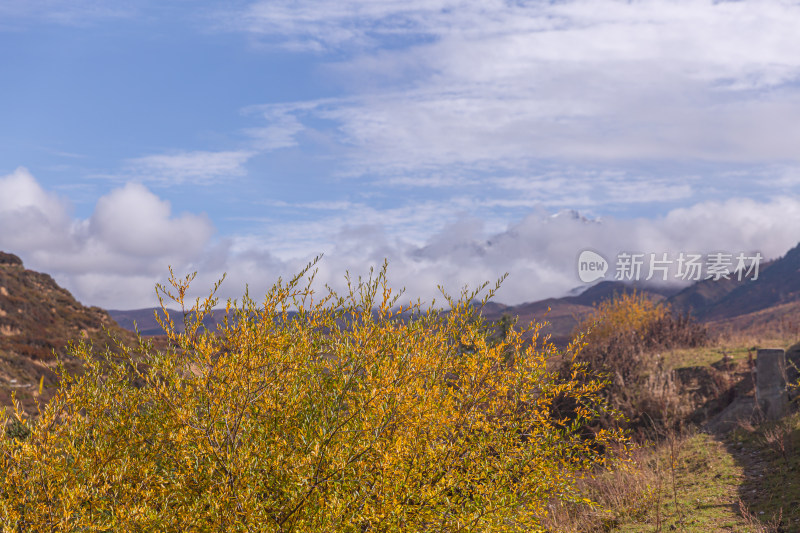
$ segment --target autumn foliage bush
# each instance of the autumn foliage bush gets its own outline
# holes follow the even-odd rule
[[[706,328],[693,320],[690,316],[673,313],[668,304],[656,302],[639,292],[618,294],[598,304],[590,315],[583,320],[577,331],[587,346],[577,355],[577,360],[585,363],[593,375],[607,378],[607,383],[603,393],[614,410],[625,415],[628,428],[639,429],[674,422],[665,420],[683,408],[671,369],[663,367],[661,353],[665,350],[703,345],[708,337]],[[605,418],[604,427],[619,427],[619,418]]]
[[[557,353],[552,345],[537,341],[536,332],[508,329],[500,339],[472,303],[477,291],[449,299],[447,314],[423,309],[420,303],[397,308],[398,297],[387,285],[385,266],[365,279],[350,280],[342,296],[330,290],[319,296],[312,288],[313,265],[288,282],[278,280],[259,305],[249,297],[227,303],[226,319],[216,332],[203,329],[203,320],[217,302],[213,292],[203,301],[197,300],[179,334],[164,302],[173,299],[183,308],[191,277],[170,279],[170,286],[158,287],[171,348],[158,351],[144,339],[96,358],[85,343],[73,346],[72,353],[83,360],[86,371],[77,377],[61,373],[61,389],[25,430],[0,433],[0,521],[3,531],[256,531],[275,532],[536,531],[550,501],[584,501],[575,484],[583,474],[607,460],[601,452],[611,442],[625,442],[617,431],[601,431],[588,440],[578,429],[604,412],[600,382],[585,376],[585,365],[575,363],[567,380],[547,368],[547,360]],[[570,420],[551,417],[554,401],[568,397],[575,407]],[[23,413],[11,416],[21,424]]]

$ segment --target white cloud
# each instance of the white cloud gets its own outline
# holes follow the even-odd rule
[[[159,198],[140,184],[128,183],[122,188],[116,189],[99,199],[89,223],[88,232],[95,238],[103,242],[115,252],[140,258],[160,258],[179,249],[189,256],[194,256],[200,253],[211,237],[212,227],[208,219],[204,216],[185,214],[177,218],[172,217],[170,203]]]
[[[44,190],[26,168],[20,166],[12,173],[0,178],[0,188],[4,191],[0,198],[0,212],[23,212],[29,210],[41,211],[43,216],[57,220],[63,215],[64,207],[61,200],[55,195]]]
[[[79,219],[72,216],[67,201],[44,190],[27,170],[19,169],[0,179],[0,249],[12,251],[23,257],[28,267],[50,273],[72,290],[84,302],[112,307],[152,304],[154,280],[162,279],[167,265],[173,264],[182,271],[201,260],[209,245],[214,229],[206,215],[173,214],[168,202],[160,199],[140,184],[130,183],[99,198],[90,219]]]
[[[579,285],[575,260],[582,249],[593,248],[611,259],[621,251],[648,253],[711,252],[759,252],[767,259],[781,255],[800,240],[800,197],[792,196],[763,201],[735,198],[724,201],[706,201],[671,210],[661,217],[625,219],[608,217],[592,221],[567,210],[555,216],[544,210],[528,208],[525,218],[488,217],[432,200],[383,209],[353,202],[272,203],[273,218],[265,219],[262,231],[249,234],[215,239],[213,226],[204,214],[173,213],[170,204],[140,184],[129,183],[99,198],[91,216],[85,220],[73,217],[65,200],[43,189],[24,168],[0,179],[0,249],[19,254],[30,268],[50,273],[84,303],[113,308],[154,306],[154,283],[164,282],[168,264],[180,275],[198,270],[193,295],[203,295],[225,271],[228,276],[219,295],[239,298],[248,284],[256,301],[279,276],[291,276],[322,251],[318,290],[325,283],[342,290],[345,270],[364,275],[370,266],[380,266],[386,257],[390,265],[390,281],[395,288],[405,287],[409,298],[421,297],[428,301],[437,296],[436,286],[441,283],[451,292],[511,273],[497,297],[499,301],[513,304],[561,295]],[[297,208],[310,212],[306,222],[281,219],[280,210]]]
[[[380,266],[385,258],[389,259],[391,280],[395,287],[406,287],[408,296],[430,300],[437,296],[436,286],[441,283],[451,292],[457,292],[464,284],[475,286],[483,281],[496,279],[506,272],[511,274],[498,295],[498,301],[513,304],[561,295],[581,284],[577,276],[576,264],[579,253],[586,248],[597,250],[612,260],[621,252],[668,254],[674,260],[680,252],[695,253],[727,252],[732,254],[760,252],[765,259],[776,258],[800,241],[800,197],[759,201],[738,198],[722,202],[707,201],[672,210],[662,217],[625,219],[610,217],[592,221],[567,210],[555,216],[544,210],[534,210],[521,220],[507,222],[498,230],[498,221],[458,214],[432,202],[421,208],[411,205],[402,209],[376,210],[350,205],[336,213],[299,224],[269,223],[269,234],[236,240],[233,248],[239,250],[268,249],[278,256],[284,272],[299,269],[309,257],[324,250],[319,280],[342,290],[342,272],[365,273],[369,266]]]
[[[64,250],[65,244],[61,238],[62,231],[68,231],[72,222],[69,213],[69,206],[65,201],[54,194],[43,189],[27,169],[20,167],[9,175],[0,178],[0,237],[5,246],[14,249],[23,249],[27,248]]]

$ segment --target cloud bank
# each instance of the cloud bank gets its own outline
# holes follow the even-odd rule
[[[345,270],[362,275],[388,258],[390,280],[395,287],[405,287],[407,298],[434,299],[439,283],[452,292],[510,273],[497,301],[513,304],[564,294],[580,284],[575,266],[579,252],[589,247],[611,257],[624,250],[645,253],[714,252],[760,252],[766,259],[780,256],[800,240],[800,197],[785,197],[762,201],[743,199],[701,203],[669,211],[665,216],[649,219],[588,219],[568,210],[555,214],[534,210],[522,219],[508,221],[501,230],[488,229],[486,221],[466,215],[443,227],[425,232],[421,229],[435,212],[418,211],[420,231],[412,237],[404,231],[406,213],[376,210],[364,225],[333,215],[324,216],[317,224],[317,235],[277,254],[270,248],[270,238],[290,239],[289,224],[275,226],[272,233],[219,237],[206,214],[173,213],[170,204],[139,183],[130,182],[100,197],[89,219],[74,218],[67,201],[42,187],[28,171],[22,168],[0,178],[0,249],[19,254],[30,268],[50,273],[84,303],[111,308],[133,308],[154,305],[154,284],[165,280],[169,264],[178,274],[199,271],[195,287],[201,295],[225,272],[228,277],[221,294],[225,297],[240,297],[247,284],[257,298],[280,276],[292,276],[317,253],[325,252],[318,281],[341,289]],[[302,234],[311,227],[295,229]],[[342,208],[334,205],[317,207]]]
[[[50,273],[84,303],[111,307],[137,305],[152,302],[154,282],[163,278],[164,269],[171,264],[185,269],[205,251],[215,230],[210,221],[204,214],[172,214],[169,203],[159,198],[142,185],[133,182],[112,191],[98,200],[91,218],[79,219],[71,216],[69,202],[43,188],[26,169],[20,168],[11,174],[0,178],[0,248],[22,255],[27,267]]]

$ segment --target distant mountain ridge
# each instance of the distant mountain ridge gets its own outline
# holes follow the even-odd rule
[[[700,280],[685,288],[666,287],[641,283],[635,284],[617,281],[603,281],[574,296],[547,299],[515,306],[499,306],[488,309],[487,317],[496,319],[505,314],[519,317],[520,322],[526,323],[535,320],[547,320],[550,324],[544,331],[551,333],[556,342],[565,343],[581,320],[591,312],[594,306],[616,294],[628,293],[635,290],[654,300],[667,302],[675,312],[690,314],[702,322],[718,322],[735,320],[740,324],[759,323],[797,310],[800,306],[800,243],[780,258],[760,265],[758,279],[743,278],[740,282],[735,274],[718,280]]]
[[[676,310],[690,313],[702,321],[714,321],[737,317],[800,300],[800,243],[782,257],[762,265],[757,280],[748,279],[738,280],[732,275],[730,280],[722,279],[717,281],[709,280],[699,281],[670,298],[670,302]]]
[[[165,333],[156,319],[156,314],[163,318],[163,310],[159,307],[128,310],[109,310],[107,311],[111,318],[121,327],[131,332],[138,331],[142,335],[147,336],[164,335]],[[204,319],[204,324],[207,329],[215,329],[224,314],[224,310],[210,312]],[[181,333],[184,329],[183,320],[184,316],[181,310],[168,309],[168,311],[177,331]]]
[[[759,278],[754,281],[748,278],[739,281],[734,274],[728,279],[698,281],[685,288],[606,280],[591,286],[576,295],[547,299],[511,306],[491,301],[482,311],[487,319],[498,319],[505,314],[518,317],[519,322],[526,324],[532,321],[548,321],[545,332],[550,333],[557,342],[565,342],[579,323],[599,302],[609,299],[615,294],[637,291],[652,299],[669,303],[676,312],[693,314],[700,321],[720,321],[759,312],[772,307],[784,309],[786,304],[800,300],[800,243],[781,258],[760,265]],[[134,320],[143,334],[151,335],[162,333],[153,316],[154,308],[125,311],[108,311],[124,328],[133,329]],[[211,316],[207,325],[211,326],[216,319]]]
[[[513,306],[491,301],[484,306],[482,313],[489,320],[498,319],[505,314],[517,316],[522,323],[546,320],[548,324],[546,331],[553,334],[557,340],[563,340],[570,335],[582,317],[588,314],[596,304],[617,294],[638,291],[657,301],[661,301],[676,292],[675,288],[653,286],[649,287],[613,281],[602,281],[577,295],[560,298],[552,298]],[[155,313],[162,314],[161,308],[144,308],[131,310],[108,310],[109,315],[122,327],[131,331],[137,330],[143,335],[163,335],[164,333],[155,318]],[[214,329],[222,317],[222,311],[208,315],[204,322],[207,328]],[[178,330],[182,330],[181,311],[169,310]]]

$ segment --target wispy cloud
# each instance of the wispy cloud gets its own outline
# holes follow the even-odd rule
[[[368,45],[372,43],[372,36],[391,34],[428,34],[431,20],[425,18],[440,9],[452,9],[468,3],[455,1],[427,1],[423,0],[401,1],[348,1],[332,3],[319,0],[296,3],[284,1],[261,1],[248,3],[244,8],[222,14],[218,19],[225,28],[248,32],[279,40],[277,44],[290,49],[321,51],[334,47],[357,44]]]
[[[241,110],[242,114],[249,117],[255,116],[263,125],[242,129],[237,133],[245,138],[240,149],[217,151],[202,150],[186,151],[176,151],[142,156],[126,160],[123,168],[119,173],[103,176],[123,181],[133,179],[145,182],[153,182],[161,185],[210,184],[246,175],[248,161],[257,155],[299,145],[297,136],[306,130],[299,115],[323,102],[307,102],[296,104],[281,104],[252,106]]]
[[[634,175],[628,172],[610,171],[592,172],[575,169],[564,169],[531,176],[517,176],[496,178],[489,180],[501,191],[505,191],[511,194],[514,202],[536,202],[541,205],[582,208],[613,204],[630,204],[665,203],[690,199],[697,191],[692,187],[697,185],[698,179],[685,176],[678,177],[672,176],[666,178],[648,175]],[[510,198],[498,194],[488,202],[504,202]]]
[[[253,106],[243,109],[242,113],[249,116],[257,115],[265,122],[264,126],[245,129],[243,133],[251,139],[251,143],[254,149],[261,151],[269,151],[296,146],[298,142],[297,135],[305,129],[300,117],[304,112],[317,106],[319,102],[307,102],[296,104],[277,104]]]
[[[122,178],[127,179],[134,178],[142,181],[157,182],[163,185],[176,185],[189,183],[198,184],[206,184],[227,180],[231,178],[246,175],[246,169],[245,164],[256,152],[245,150],[235,150],[233,151],[195,151],[150,155],[128,160]]]
[[[250,3],[221,17],[229,29],[245,32],[280,46],[318,50],[330,73],[351,91],[347,99],[299,103],[283,112],[327,120],[349,166],[345,174],[388,176],[387,184],[407,185],[409,180],[442,175],[442,170],[458,165],[519,174],[533,161],[556,160],[600,165],[649,161],[707,161],[725,164],[769,164],[775,160],[798,162],[797,143],[800,139],[800,58],[794,51],[800,48],[800,6],[790,1],[736,2],[653,0],[642,2],[607,0],[512,3],[496,0],[383,1],[349,0],[343,2],[270,0]],[[686,193],[682,183],[668,197]],[[298,135],[296,121],[290,134]]]
[[[70,26],[81,26],[105,19],[126,18],[133,16],[137,11],[137,5],[144,2],[111,3],[101,0],[0,0],[0,30],[7,29],[19,29],[19,24],[37,20]],[[14,24],[9,23],[13,20]]]

